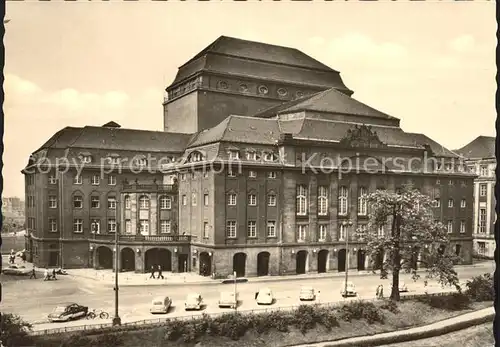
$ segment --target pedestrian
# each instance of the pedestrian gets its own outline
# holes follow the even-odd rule
[[[33,266],[32,271],[29,278],[31,279],[33,279],[31,278],[36,279],[36,275],[35,266]]]
[[[316,298],[318,303],[320,303],[320,291],[317,291],[317,293]]]
[[[383,289],[383,285],[380,285],[380,289],[379,293],[380,295],[380,299],[383,299],[384,298]]]
[[[151,278],[155,279],[155,269],[153,264],[151,267],[151,274],[149,278]]]
[[[48,268],[46,268],[44,272],[44,281],[50,280],[50,277]]]
[[[379,284],[376,288],[376,297],[377,299],[380,298],[380,286]]]
[[[162,269],[161,265],[158,265],[158,280],[161,276],[162,279],[164,279],[164,276],[162,274]]]
[[[55,281],[56,279],[56,272],[55,267],[52,271],[52,277]]]

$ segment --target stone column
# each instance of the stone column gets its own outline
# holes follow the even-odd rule
[[[172,271],[173,273],[177,273],[178,271],[178,267],[179,261],[178,256],[179,252],[172,252]],[[179,251],[179,247],[175,247],[178,249]]]
[[[329,206],[330,228],[330,240],[326,240],[334,242],[338,241],[338,221],[337,217],[338,213],[338,182],[337,177],[334,172],[330,177],[329,201]]]

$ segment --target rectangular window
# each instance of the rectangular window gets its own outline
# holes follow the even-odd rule
[[[57,179],[56,176],[49,176],[49,184],[53,185],[57,183]]]
[[[117,224],[116,223],[116,219],[108,219],[108,232],[111,233],[115,233],[116,231]]]
[[[338,203],[338,214],[341,215],[347,215],[348,211],[348,191],[347,187],[343,186],[341,186],[339,190]]]
[[[434,207],[439,208],[440,206],[440,199],[438,198],[436,198],[434,202]]]
[[[485,208],[480,208],[479,213],[479,233],[486,233],[486,219],[487,215],[486,210]]]
[[[268,206],[276,206],[276,195],[272,194],[269,194],[268,197]]]
[[[346,225],[340,224],[339,227],[339,241],[343,241],[345,240],[347,227]]]
[[[83,206],[83,198],[80,196],[74,196],[73,198],[73,202],[74,208],[76,208],[81,209]]]
[[[247,230],[247,236],[252,238],[257,236],[256,229],[256,221],[248,221]]]
[[[453,199],[449,199],[448,202],[448,207],[451,208],[454,206],[454,202]]]
[[[363,187],[361,187],[359,188],[358,199],[358,215],[362,216],[366,216],[367,214],[367,189]]]
[[[184,173],[183,172],[180,176],[180,180],[183,181],[187,180],[186,179],[186,174]]]
[[[98,196],[91,196],[91,208],[99,208],[100,206],[100,200]]]
[[[171,209],[172,201],[171,197],[169,196],[161,196],[160,199],[160,209],[165,210],[167,210]]]
[[[204,206],[208,206],[209,204],[209,196],[208,194],[204,194]]]
[[[100,179],[99,175],[93,175],[91,178],[91,184],[94,185],[99,185],[100,183]]]
[[[144,235],[150,234],[149,233],[149,220],[143,219],[141,219],[139,223],[140,229],[140,233]]]
[[[108,178],[108,185],[116,185],[116,176],[112,175],[109,175]]]
[[[304,185],[298,185],[296,189],[296,195],[297,193],[296,200],[296,207],[297,215],[307,215],[307,187]]]
[[[273,179],[274,179],[278,176],[277,175],[275,171],[272,171],[268,172],[268,178]]]
[[[209,226],[208,222],[204,222],[203,227],[203,237],[205,238],[209,238]]]
[[[185,206],[187,205],[187,197],[186,195],[182,195],[182,205]]]
[[[488,166],[481,166],[480,169],[480,176],[486,176],[484,177],[488,176],[489,172],[488,171]]]
[[[127,234],[131,234],[132,232],[132,223],[130,219],[126,219],[128,220],[125,220],[125,229]]]
[[[229,167],[227,174],[228,177],[236,177],[236,175],[232,169],[230,168]]]
[[[327,230],[327,225],[323,224],[319,224],[318,227],[318,240],[320,241],[324,241],[326,240]]]
[[[126,195],[124,199],[125,203],[124,202],[125,206],[125,209],[130,209],[131,207],[131,201],[130,196]]]
[[[257,156],[256,152],[250,151],[252,152],[247,152],[246,155],[247,160],[251,160],[253,161],[257,160]]]
[[[94,234],[99,234],[100,232],[100,220],[96,219],[92,219],[91,222],[91,233]]]
[[[236,238],[236,221],[227,221],[226,226],[226,234],[227,238]]]
[[[466,206],[466,199],[462,199],[461,202],[461,208],[465,208]]]
[[[453,180],[449,180],[449,186],[450,186],[454,185],[454,181]]]
[[[257,175],[256,171],[249,171],[249,177],[252,178],[256,178],[257,176]]]
[[[268,221],[267,224],[267,237],[271,238],[272,237],[276,237],[276,221]]]
[[[231,206],[236,206],[237,201],[236,198],[236,194],[232,193],[231,193],[229,194],[228,195],[228,205]]]
[[[322,216],[326,216],[328,213],[328,190],[326,186],[319,186],[318,189],[318,215]]]
[[[451,220],[449,220],[447,224],[447,231],[448,233],[452,233],[453,231],[453,221]]]
[[[484,255],[486,252],[486,243],[484,242],[478,242],[478,253]]]
[[[298,241],[305,241],[306,239],[306,225],[298,225],[297,238]]]
[[[460,233],[465,233],[466,231],[466,223],[463,219],[460,223]]]
[[[108,209],[111,209],[112,210],[116,209],[116,197],[108,197]]]
[[[77,175],[75,176],[74,176],[73,180],[73,184],[80,184],[78,185],[82,184],[82,177],[78,175]]]
[[[50,219],[49,220],[49,231],[52,232],[57,232],[57,220],[52,218]]]
[[[57,208],[57,197],[52,195],[50,196],[49,197],[49,208]]]
[[[248,197],[248,205],[251,206],[255,206],[257,205],[257,201],[256,196],[255,194],[249,194]]]
[[[379,226],[378,231],[378,237],[384,237],[385,235],[385,233],[384,226]]]
[[[486,196],[487,194],[487,185],[485,184],[480,184],[479,191],[480,189],[480,196]]]
[[[161,220],[160,223],[160,232],[163,233],[171,233],[171,221],[169,220]]]
[[[240,155],[239,151],[234,150],[230,150],[232,151],[229,151],[229,159],[232,160],[238,160],[240,159]]]
[[[192,193],[192,206],[197,206],[197,197],[196,193]]]
[[[83,220],[81,219],[74,219],[73,230],[76,233],[82,233],[83,231]]]

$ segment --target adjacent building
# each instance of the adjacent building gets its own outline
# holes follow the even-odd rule
[[[474,222],[473,226],[474,252],[478,255],[493,258],[496,245],[494,236],[496,217],[496,209],[495,188],[496,178],[495,171],[496,167],[495,144],[495,137],[479,136],[465,146],[454,151],[462,156],[469,172],[477,175],[474,185]]]
[[[396,190],[409,182],[435,200],[435,218],[447,226],[454,252],[468,265],[472,258],[473,203],[474,175],[463,168],[459,156],[422,134],[403,132],[398,119],[353,99],[353,91],[344,85],[339,73],[295,49],[225,37],[221,37],[181,67],[173,83],[168,87],[164,108],[164,132],[123,129],[111,122],[101,127],[64,128],[35,153],[25,171],[28,227],[27,247],[37,265],[61,264],[66,267],[113,268],[113,252],[118,252],[120,269],[143,272],[159,264],[166,271],[191,271],[206,275],[227,275],[235,271],[239,276],[276,275],[368,269],[372,267],[363,242],[355,237],[354,231],[366,228],[369,213],[365,195],[378,189]],[[115,245],[116,230],[120,233],[118,250]]]

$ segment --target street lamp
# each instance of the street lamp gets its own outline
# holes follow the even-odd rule
[[[114,288],[115,294],[115,314],[112,321],[113,326],[121,326],[121,319],[118,312],[119,292],[118,280],[119,276],[119,256],[118,258],[119,252],[119,231],[120,221],[119,223],[120,218],[116,218],[115,243],[115,284]],[[116,209],[117,213],[115,215],[119,216],[119,205],[117,200],[116,205]]]
[[[352,221],[348,220],[350,221],[345,221],[341,224],[346,228],[345,235],[345,239],[346,257],[345,274],[344,293],[344,297],[347,297],[347,286],[348,278],[349,258],[349,251],[348,247],[349,243],[349,228],[353,225]]]

